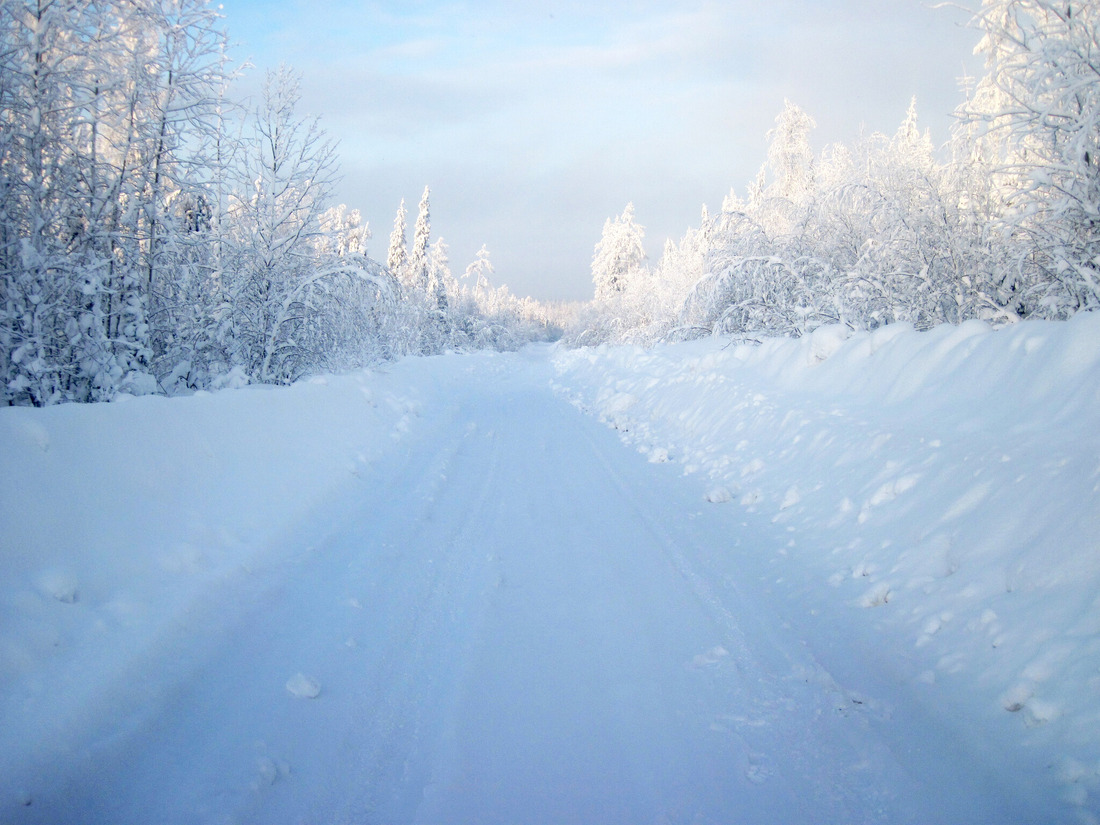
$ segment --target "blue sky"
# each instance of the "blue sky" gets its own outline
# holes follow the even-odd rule
[[[459,275],[486,243],[500,282],[516,293],[549,300],[591,297],[590,261],[605,220],[633,202],[652,257],[658,257],[666,237],[678,238],[697,221],[704,202],[714,211],[731,188],[742,194],[765,158],[765,135],[788,98],[816,118],[815,147],[856,140],[860,130],[894,132],[915,94],[920,117],[938,145],[947,139],[951,111],[961,98],[959,77],[980,70],[971,50],[978,39],[959,10],[934,8],[920,0],[728,0],[724,2],[586,2],[543,0],[527,2],[304,2],[300,0],[221,0],[235,55],[255,63],[241,89],[256,88],[262,72],[285,61],[302,74],[302,114],[319,114],[329,135],[339,141],[342,177],[336,199],[360,210],[372,227],[371,255],[383,259],[397,204],[404,197],[412,213],[425,184],[432,187],[432,233],[448,242],[454,274]]]

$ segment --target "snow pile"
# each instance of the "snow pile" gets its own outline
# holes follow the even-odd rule
[[[685,473],[700,475],[700,498],[719,506],[742,506],[746,524],[764,524],[776,541],[773,547],[732,548],[742,561],[755,553],[761,577],[789,601],[792,621],[801,623],[821,659],[828,659],[836,633],[859,638],[888,678],[912,691],[956,724],[1013,752],[995,757],[1044,772],[1035,782],[1060,782],[1064,798],[1089,822],[1100,814],[1100,377],[1100,314],[1083,314],[1066,323],[1028,321],[995,332],[978,321],[919,333],[901,324],[862,334],[830,327],[798,340],[782,339],[735,347],[713,340],[640,349],[627,346],[557,352],[558,386],[583,408],[597,414],[640,452],[682,464]]]
[[[34,759],[68,751],[130,707],[142,705],[132,698],[171,682],[167,675],[144,673],[141,663],[176,629],[198,621],[193,606],[229,577],[246,577],[303,549],[282,539],[288,528],[344,489],[353,489],[367,466],[402,438],[417,413],[416,389],[387,374],[364,372],[337,378],[318,378],[286,388],[254,387],[171,399],[144,396],[110,404],[0,409],[0,685],[0,712],[6,745],[0,748],[0,773],[7,781],[34,771]],[[286,687],[294,696],[316,697],[321,687],[306,677],[293,677]]]

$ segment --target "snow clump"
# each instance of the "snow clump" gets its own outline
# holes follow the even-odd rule
[[[286,684],[286,688],[289,693],[296,698],[305,699],[313,699],[318,697],[321,691],[321,686],[319,681],[300,672],[290,678]]]

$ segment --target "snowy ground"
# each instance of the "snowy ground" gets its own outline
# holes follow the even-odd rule
[[[1100,317],[1061,324],[1028,323],[995,333],[977,325],[918,334],[898,328],[844,340],[836,331],[750,349],[709,342],[655,349],[560,350],[408,360],[381,371],[311,380],[286,389],[247,388],[181,399],[137,398],[121,404],[0,410],[0,822],[10,823],[799,822],[1023,823],[1096,821],[1100,788]],[[610,422],[633,449],[568,400]]]
[[[916,702],[971,742],[975,755],[1038,802],[1053,784],[1081,821],[1096,821],[1100,783],[1100,327],[1100,317],[1088,314],[1065,324],[1028,322],[995,333],[977,322],[919,334],[899,325],[849,338],[844,330],[824,329],[801,341],[775,340],[758,347],[726,347],[713,341],[643,351],[625,348],[559,354],[563,380],[581,406],[596,412],[652,461],[675,461],[704,480],[708,501],[739,503],[744,525],[774,524],[771,547],[731,534],[729,548],[760,568],[774,608],[798,628],[813,655],[839,680],[866,679],[869,664],[887,701]],[[1044,800],[1048,822],[1068,814]]]

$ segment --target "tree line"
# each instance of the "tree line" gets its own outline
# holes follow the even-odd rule
[[[1100,307],[1100,4],[1065,0],[984,0],[974,18],[987,73],[967,90],[949,143],[939,152],[918,125],[915,103],[894,135],[872,134],[851,146],[833,145],[816,155],[810,146],[813,118],[788,100],[768,136],[767,161],[743,198],[731,192],[714,216],[704,207],[699,225],[676,243],[669,241],[657,266],[650,268],[632,206],[606,224],[593,258],[594,302],[573,324],[567,338],[576,343],[623,341],[645,343],[720,334],[751,341],[765,335],[800,335],[826,323],[868,328],[904,321],[920,328],[977,318],[999,324],[1026,317],[1059,318]]]
[[[403,224],[395,229],[386,265],[366,255],[370,229],[356,210],[329,206],[338,163],[335,146],[315,119],[300,115],[298,77],[287,66],[267,73],[258,102],[245,105],[230,97],[236,76],[219,13],[202,0],[6,0],[0,6],[0,401],[9,405],[108,400],[120,393],[171,393],[250,382],[287,383],[311,371],[350,368],[409,353],[430,353],[470,346],[509,347],[546,333],[539,307],[487,286],[492,269],[485,249],[471,267],[473,285],[451,277],[442,239],[432,242],[426,189],[411,248],[406,256]]]

